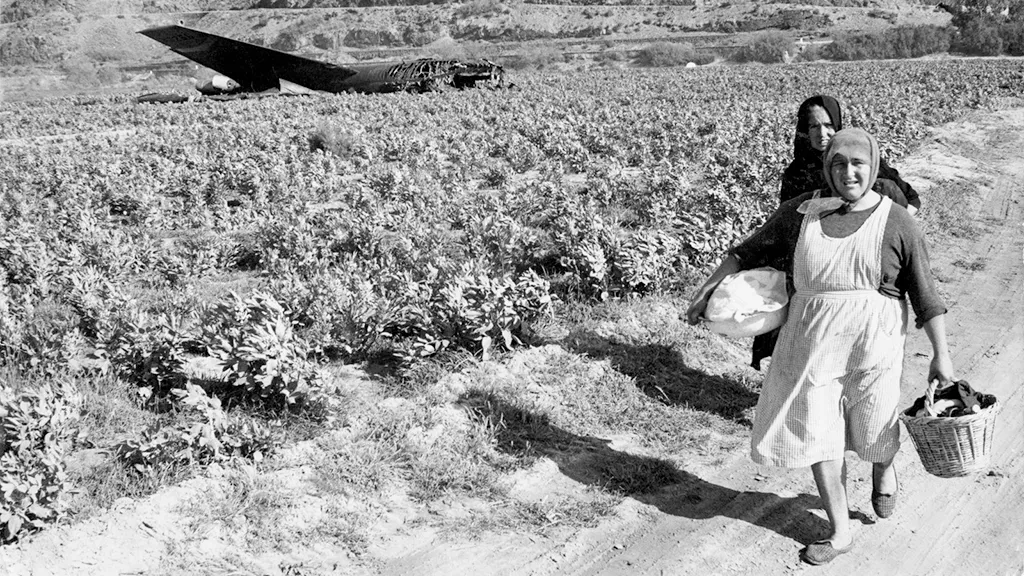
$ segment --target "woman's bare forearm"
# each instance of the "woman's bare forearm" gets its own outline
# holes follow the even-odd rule
[[[941,314],[932,318],[924,323],[924,329],[931,343],[933,350],[933,356],[929,370],[928,381],[939,380],[939,386],[945,386],[956,380],[948,344],[945,323],[945,315]]]

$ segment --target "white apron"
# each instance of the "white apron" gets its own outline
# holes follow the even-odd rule
[[[846,450],[854,450],[864,461],[883,462],[894,456],[899,447],[898,404],[908,315],[906,302],[880,294],[882,240],[892,201],[886,197],[856,232],[845,238],[829,238],[822,232],[819,213],[807,213],[804,218],[794,257],[794,281],[796,292],[791,299],[787,320],[782,329],[758,401],[752,433],[752,459],[759,464],[796,468],[824,461],[842,459]]]

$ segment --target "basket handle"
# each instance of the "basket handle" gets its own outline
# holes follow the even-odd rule
[[[939,384],[939,379],[936,378],[928,382],[929,383],[925,397],[925,408],[929,416],[934,417],[938,416],[938,411],[934,407],[934,396]]]

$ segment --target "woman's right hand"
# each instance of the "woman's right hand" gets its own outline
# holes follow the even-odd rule
[[[710,295],[709,293],[700,293],[694,297],[685,314],[686,321],[691,325],[696,325],[702,321],[704,313],[706,309]]]
[[[739,262],[735,256],[728,254],[702,286],[696,292],[685,314],[685,320],[691,325],[695,325],[701,322],[709,300],[711,295],[714,290],[723,279],[729,275],[737,272],[741,269]]]

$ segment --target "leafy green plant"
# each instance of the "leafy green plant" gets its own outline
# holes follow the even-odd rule
[[[296,325],[301,328],[301,335],[316,348],[322,349],[327,355],[363,356],[389,336],[387,329],[395,323],[398,307],[392,298],[387,297],[381,285],[339,266],[306,276],[290,271],[276,278],[269,289],[280,301],[287,302]]]
[[[64,298],[75,310],[79,318],[79,329],[85,337],[100,342],[109,341],[122,320],[134,307],[132,298],[125,294],[119,286],[110,281],[102,271],[91,266],[67,272],[63,280],[68,287]]]
[[[321,121],[307,139],[311,151],[323,150],[341,159],[367,157],[367,151],[358,132],[345,126],[333,122]]]
[[[615,268],[621,284],[627,291],[640,293],[647,292],[664,286],[667,279],[676,270],[681,254],[681,242],[675,237],[661,230],[641,230],[624,243],[615,257]]]
[[[114,451],[118,459],[142,474],[151,474],[165,466],[186,466],[194,464],[206,464],[238,457],[259,461],[274,451],[278,443],[269,428],[255,420],[235,417],[224,412],[219,399],[208,395],[202,388],[194,384],[186,384],[183,389],[172,390],[179,413],[177,422],[170,425],[156,425],[143,432],[140,437],[123,442],[117,446]]]
[[[8,542],[57,520],[63,512],[62,494],[69,488],[67,480],[65,458],[69,450],[73,431],[72,423],[78,418],[76,392],[70,384],[45,384],[34,390],[26,390],[16,393],[5,387],[0,387],[0,496],[0,541]]]
[[[137,314],[121,322],[113,337],[107,343],[94,349],[93,356],[105,369],[112,369],[119,376],[138,386],[139,397],[146,405],[159,406],[174,391],[183,387],[187,379],[183,371],[186,356],[185,347],[191,337],[183,326],[180,318],[173,315],[162,315],[156,318],[150,318]]]
[[[244,299],[235,294],[212,310],[204,328],[204,337],[211,355],[222,363],[228,383],[243,394],[246,399],[278,408],[297,407],[309,402],[318,400],[321,394],[322,377],[318,368],[309,358],[311,350],[307,342],[296,334],[294,321],[285,309],[272,295],[258,292]]]
[[[399,349],[399,356],[407,360],[430,356],[454,346],[481,352],[485,360],[493,350],[510,350],[522,343],[524,323],[551,312],[550,284],[534,272],[528,271],[516,276],[504,275],[492,276],[483,272],[466,269],[441,283],[435,290],[430,300],[407,307],[408,316],[420,318],[419,333]]]
[[[5,283],[13,288],[19,288],[18,292],[27,291],[38,297],[45,296],[51,289],[50,285],[56,272],[57,264],[57,257],[44,240],[40,229],[25,222],[15,222],[0,230],[0,270],[5,276]]]

